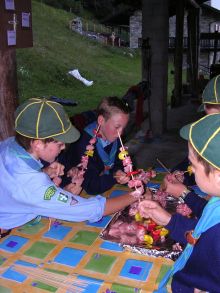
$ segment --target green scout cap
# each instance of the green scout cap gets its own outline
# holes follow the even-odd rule
[[[53,101],[51,101],[45,98],[33,98],[26,101],[18,107],[15,113],[15,131],[23,136],[30,138],[37,139],[41,139],[52,138],[58,141],[65,143],[71,143],[77,140],[80,136],[79,132],[71,123],[62,105]]]
[[[189,140],[191,144],[198,154],[209,163],[216,168],[220,170],[220,150],[219,152],[220,146],[220,113],[213,114],[207,115],[195,122],[187,125],[180,129],[180,136],[187,140]]]
[[[204,90],[202,94],[202,103],[198,109],[200,112],[204,111],[204,104],[211,104],[216,105],[220,104],[220,75],[217,75],[209,81]]]

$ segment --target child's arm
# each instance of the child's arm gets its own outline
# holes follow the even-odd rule
[[[144,217],[153,219],[157,224],[165,226],[170,232],[170,234],[171,238],[178,242],[182,244],[186,244],[186,240],[185,235],[186,231],[189,231],[194,229],[198,220],[192,219],[190,219],[179,214],[172,215],[170,214],[160,206],[158,202],[147,200],[143,200],[139,205],[139,213]]]
[[[145,218],[150,218],[158,224],[164,226],[168,224],[171,218],[171,214],[161,207],[160,204],[155,201],[149,200],[145,200],[141,202],[140,202],[138,206],[138,209],[141,216]]]
[[[120,210],[121,210],[127,206],[135,202],[138,199],[136,199],[131,195],[128,193],[124,195],[123,195],[113,198],[109,198],[106,200],[106,204],[104,212],[104,216],[112,214]]]
[[[193,192],[189,192],[185,198],[184,199],[185,203],[189,206],[193,213],[193,214],[199,218],[200,218],[201,215],[204,208],[207,203],[207,200],[203,199]],[[177,198],[179,198],[182,194],[183,192],[187,190],[187,187],[183,184],[181,183],[177,180],[171,180],[169,175],[164,178],[163,187],[164,191]]]

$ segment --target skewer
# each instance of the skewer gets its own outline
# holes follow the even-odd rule
[[[125,148],[122,141],[121,136],[118,130],[117,129],[118,136],[123,150],[125,150]],[[135,179],[132,173],[133,169],[132,171],[133,168],[131,164],[130,167],[130,171],[131,175],[130,175],[133,181],[134,179],[135,181]],[[141,199],[139,196],[138,199],[139,203],[141,200]],[[137,192],[138,189],[135,185],[135,189]]]
[[[158,159],[156,159],[159,164],[170,174],[172,174],[168,168],[157,158]]]
[[[42,269],[38,268],[24,267],[16,265],[13,265],[12,268],[16,271],[22,273],[29,276],[31,278],[36,279],[50,285],[60,288],[68,290],[68,292],[75,293],[82,293],[87,286],[91,283],[93,283],[92,281],[88,281],[77,279],[73,279],[73,278],[78,276],[76,274],[65,276],[58,274],[46,271]]]
[[[123,149],[124,151],[125,149],[125,148],[122,141],[119,131],[117,129],[119,139],[122,147]]]

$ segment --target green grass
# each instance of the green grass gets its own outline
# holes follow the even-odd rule
[[[33,48],[17,49],[17,58],[18,80],[20,102],[28,98],[35,96],[48,96],[53,95],[78,101],[79,105],[76,107],[66,107],[69,114],[86,110],[96,107],[102,97],[112,95],[122,96],[130,86],[138,83],[141,79],[141,62],[139,50],[133,54],[133,58],[128,55],[129,50],[127,48],[123,49],[108,47],[69,30],[68,23],[75,16],[62,10],[56,9],[36,1],[32,1],[33,25],[33,32],[34,44]],[[94,84],[90,87],[87,87],[73,77],[67,74],[67,71],[78,68],[82,76],[89,80],[93,80]]]
[[[141,81],[141,55],[139,50],[132,51],[128,48],[118,48],[104,45],[69,30],[69,21],[73,19],[74,15],[63,10],[53,8],[37,1],[33,0],[32,5],[34,46],[31,48],[17,49],[17,59],[18,81],[20,103],[21,102],[31,97],[38,96],[49,96],[53,95],[74,100],[78,102],[78,107],[65,107],[69,115],[90,109],[94,109],[102,98],[105,96],[115,95],[120,97],[124,95],[130,86],[137,84]],[[94,84],[90,87],[87,87],[79,81],[67,74],[68,71],[77,68],[82,76],[89,80],[93,80]],[[173,86],[173,77],[169,73],[168,92],[168,104]],[[133,58],[129,55],[131,51]]]

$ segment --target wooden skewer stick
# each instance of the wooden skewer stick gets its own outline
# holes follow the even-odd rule
[[[58,274],[46,271],[42,269],[38,268],[24,267],[16,265],[13,265],[12,268],[16,271],[22,273],[29,276],[29,277],[46,283],[56,287],[68,290],[68,292],[75,293],[82,293],[86,287],[90,284],[90,281],[87,281],[73,278],[78,276],[77,275],[65,276]]]
[[[122,141],[119,131],[117,129],[119,139],[122,147],[123,149],[124,151],[125,149],[125,148]]]
[[[158,159],[156,159],[159,164],[170,174],[171,174],[171,173],[167,167],[157,158]]]

